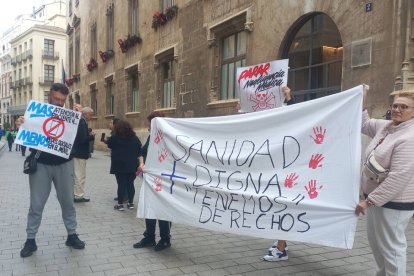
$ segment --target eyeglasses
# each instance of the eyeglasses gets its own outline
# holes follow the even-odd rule
[[[406,104],[394,104],[390,105],[390,107],[395,110],[397,110],[398,109],[402,111],[403,110],[407,110],[409,108],[414,108],[414,107],[405,105]]]

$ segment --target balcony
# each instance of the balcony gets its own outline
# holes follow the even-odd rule
[[[14,89],[15,88],[14,83],[15,82],[11,81],[9,83],[9,87],[10,89]]]
[[[14,88],[19,88],[20,86],[20,82],[21,81],[17,80],[15,81],[14,82]]]
[[[16,57],[12,57],[11,61],[11,65],[16,65],[17,64],[17,60]]]
[[[32,77],[27,77],[24,79],[25,85],[32,85],[33,84]]]
[[[54,82],[54,78],[46,77],[40,77],[39,80],[39,84],[45,86],[51,86]]]
[[[28,59],[32,59],[33,57],[33,53],[32,49],[30,49],[26,51],[26,54]]]
[[[26,61],[27,59],[27,51],[23,52],[21,55],[22,61]]]
[[[21,86],[25,85],[23,77],[22,79],[17,80],[19,81],[19,86]]]
[[[17,63],[21,63],[22,62],[21,55],[20,54],[16,56],[16,59]]]
[[[45,59],[52,59],[56,60],[59,59],[59,53],[55,51],[45,50],[43,48],[42,53],[42,58]]]

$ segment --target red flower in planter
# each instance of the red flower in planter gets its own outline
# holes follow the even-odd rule
[[[96,59],[95,61],[92,57],[87,65],[86,64],[87,69],[89,72],[95,69],[98,65],[96,61]]]
[[[121,49],[122,54],[123,53],[125,53],[129,50],[128,49],[125,44],[124,41],[125,40],[119,39],[118,38],[118,43]]]
[[[108,60],[114,56],[114,51],[112,50],[108,50],[104,52],[100,51],[99,50],[99,54],[101,58],[104,63]]]
[[[73,80],[71,77],[70,79],[66,79],[65,82],[68,87],[69,85],[69,87],[73,85]]]

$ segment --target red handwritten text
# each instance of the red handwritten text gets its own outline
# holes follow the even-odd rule
[[[238,78],[238,82],[239,84],[242,79],[249,79],[253,77],[257,77],[258,75],[262,76],[263,75],[268,75],[268,70],[270,67],[270,63],[268,63],[264,65],[262,64],[253,68],[249,68],[249,69],[243,71],[240,75],[239,80]]]

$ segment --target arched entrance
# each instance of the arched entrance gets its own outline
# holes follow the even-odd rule
[[[324,13],[311,13],[302,17],[296,21],[287,33],[282,45],[280,54],[281,58],[289,58],[289,65],[288,86],[292,89],[298,103],[336,93],[341,91],[342,69],[343,53],[342,40],[338,29],[332,19]]]

